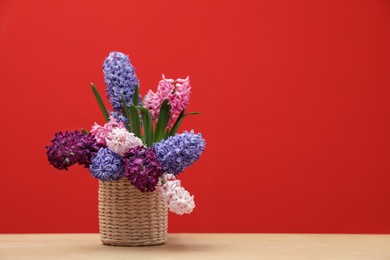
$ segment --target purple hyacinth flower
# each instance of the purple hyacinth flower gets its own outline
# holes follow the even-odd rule
[[[119,155],[107,148],[101,148],[98,152],[96,156],[92,159],[92,163],[89,168],[91,173],[94,177],[104,181],[118,180],[124,176],[124,170],[123,166],[122,159]]]
[[[190,166],[199,159],[205,148],[205,141],[200,133],[195,135],[193,130],[190,132],[185,131],[185,132],[181,134],[177,134],[159,142],[154,144],[153,145],[163,169],[163,172],[168,172],[175,175],[179,174],[184,171],[184,169]]]
[[[147,148],[142,146],[138,146],[129,150],[123,157],[124,166],[125,170],[125,174],[130,181],[130,183],[136,187],[142,192],[150,192],[155,190],[158,183],[159,179],[162,174],[162,169],[157,157],[156,153],[153,148]]]
[[[77,131],[71,132],[66,131],[65,133],[61,132],[56,133],[54,137],[51,141],[53,143],[49,146],[46,146],[48,159],[49,163],[59,170],[68,170],[68,166],[69,167],[77,163],[80,165],[84,165],[87,169],[91,163],[92,158],[94,157],[101,146],[97,142],[93,135],[89,134],[83,134]]]
[[[140,86],[139,85],[139,81],[135,73],[135,69],[132,65],[130,60],[127,55],[120,52],[111,52],[104,62],[103,67],[104,76],[107,87],[107,96],[115,111],[121,111],[123,108],[121,98],[121,94],[124,99],[127,106],[130,106],[132,103],[136,85]]]

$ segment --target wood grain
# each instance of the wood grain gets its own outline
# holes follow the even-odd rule
[[[50,234],[8,235],[2,234],[0,238],[0,259],[94,259],[151,259],[188,260],[195,259],[199,260],[214,259],[280,259],[298,260],[307,259],[352,259],[356,260],[363,259],[371,260],[390,259],[390,235],[346,235],[312,234],[169,234],[166,244],[155,246],[133,247],[106,246],[101,244],[98,234]]]

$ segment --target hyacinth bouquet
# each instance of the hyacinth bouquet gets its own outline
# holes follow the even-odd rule
[[[200,133],[195,134],[193,130],[178,133],[180,125],[186,116],[199,114],[199,112],[186,112],[190,96],[191,85],[188,77],[184,79],[167,79],[163,74],[155,92],[149,90],[143,99],[139,93],[140,84],[133,67],[127,55],[119,52],[111,52],[103,64],[103,68],[107,97],[112,107],[112,111],[107,109],[93,83],[92,89],[106,122],[103,126],[95,122],[90,131],[58,132],[46,148],[49,163],[59,170],[67,170],[70,166],[78,164],[88,168],[93,177],[99,179],[99,219],[101,235],[103,244],[120,245],[143,245],[160,244],[166,240],[167,224],[167,209],[179,215],[191,213],[195,206],[194,199],[177,178],[180,173],[197,161],[205,148],[205,141]],[[142,229],[134,229],[134,225],[143,226],[155,226],[149,233]],[[137,210],[138,205],[144,205],[146,201],[153,206],[147,209]],[[130,212],[126,223],[123,222],[123,211]],[[152,219],[156,212],[163,216],[158,220]],[[115,213],[112,208],[122,208]]]

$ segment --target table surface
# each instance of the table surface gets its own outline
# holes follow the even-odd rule
[[[101,244],[99,234],[1,234],[0,239],[0,259],[92,259],[96,260],[103,259],[151,259],[188,260],[195,259],[200,260],[213,259],[237,259],[241,260],[250,259],[306,260],[327,259],[352,259],[356,260],[363,259],[372,260],[381,259],[390,259],[390,235],[359,235],[307,234],[169,234],[166,244],[157,246],[135,247],[127,247],[105,246]]]

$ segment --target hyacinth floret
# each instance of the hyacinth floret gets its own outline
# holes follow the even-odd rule
[[[103,145],[106,146],[106,138],[111,131],[116,128],[120,128],[125,129],[124,123],[115,119],[113,116],[111,116],[109,117],[110,121],[108,122],[103,126],[98,125],[96,122],[94,124],[91,129],[90,133],[94,136],[98,143]]]
[[[159,142],[153,144],[153,148],[154,148],[156,152],[163,169],[163,172],[168,172],[175,175],[179,174],[184,171],[184,169],[190,166],[199,159],[205,148],[205,141],[200,133],[196,134],[195,135],[193,130],[189,131],[191,132],[186,131],[181,134],[177,134]]]
[[[140,190],[142,192],[150,192],[155,191],[157,185],[162,172],[161,164],[160,166],[155,150],[151,147],[147,148],[143,146],[139,146],[129,150],[123,157],[124,166],[125,172],[126,177],[129,179],[130,183]]]
[[[134,133],[129,132],[124,128],[115,128],[110,132],[109,132],[106,138],[106,143],[108,148],[122,156],[130,149],[138,146],[142,146],[143,145],[142,140],[134,135]]]
[[[130,106],[132,103],[136,85],[140,86],[139,85],[139,81],[135,73],[135,69],[132,65],[130,60],[128,56],[120,52],[111,52],[108,57],[104,60],[103,68],[105,83],[107,86],[107,97],[109,100],[115,111],[121,111],[123,108],[121,97],[121,94],[124,99],[127,106]]]
[[[59,170],[68,170],[68,166],[69,167],[77,163],[77,164],[82,165],[87,168],[90,166],[92,158],[95,157],[97,152],[101,147],[96,140],[93,135],[89,134],[84,134],[78,131],[71,132],[65,131],[67,132],[57,132],[54,137],[51,141],[53,143],[49,146],[46,146],[48,159],[49,163]]]
[[[110,116],[114,118],[117,122],[122,122],[124,124],[128,124],[129,120],[128,122],[128,118],[117,111],[114,111],[110,113]]]
[[[174,198],[169,201],[168,207],[170,211],[179,215],[188,214],[192,212],[195,207],[194,196],[191,196],[189,192],[182,187],[180,186],[175,188],[173,197],[171,198]]]
[[[192,212],[195,207],[194,196],[191,196],[190,193],[181,186],[181,180],[176,180],[175,175],[168,173],[164,173],[160,180],[159,185],[158,183],[157,189],[160,198],[165,202],[167,206],[170,211],[179,215],[188,214]]]
[[[119,155],[107,148],[101,148],[98,152],[96,156],[92,159],[92,163],[89,168],[90,172],[94,177],[104,181],[118,180],[124,176],[124,169],[122,159]]]
[[[178,79],[174,80],[165,78],[164,73],[158,85],[156,93],[151,90],[149,90],[144,100],[144,106],[150,110],[153,120],[157,120],[159,116],[160,111],[160,107],[164,100],[167,99],[168,103],[171,107],[170,116],[167,127],[172,128],[178,116],[182,110],[186,109],[189,103],[191,85],[188,77],[184,79]]]

